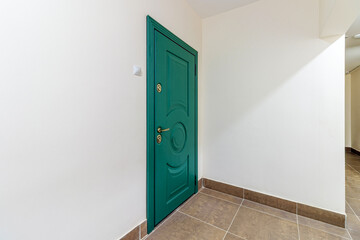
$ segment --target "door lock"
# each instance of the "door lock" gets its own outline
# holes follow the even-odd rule
[[[158,93],[159,91],[159,94],[162,90],[162,86],[159,82],[156,87]]]
[[[162,140],[162,138],[160,134],[158,136],[157,134],[156,141],[159,145],[160,144]]]

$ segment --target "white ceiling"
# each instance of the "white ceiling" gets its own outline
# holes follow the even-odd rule
[[[356,39],[352,37],[355,36],[353,35],[360,34],[360,15],[347,32],[346,35],[348,37],[346,40],[346,59],[345,57],[346,72],[348,72],[360,65],[360,39]]]
[[[250,4],[260,0],[187,0],[189,4],[197,13],[200,17],[204,18],[219,14],[230,10]],[[357,19],[347,32],[346,34],[348,37],[346,40],[346,59],[345,57],[346,73],[352,70],[360,65],[360,39],[355,39],[352,37],[356,34],[360,34],[360,15]]]
[[[187,0],[188,2],[194,10],[198,13],[200,17],[204,18],[212,16],[233,9],[258,1],[259,0]]]

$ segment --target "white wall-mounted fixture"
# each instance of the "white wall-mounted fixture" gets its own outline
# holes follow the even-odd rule
[[[141,76],[142,75],[142,71],[140,66],[134,65],[133,68],[133,74],[136,76]]]
[[[360,34],[357,34],[355,35],[354,36],[355,39],[360,39]]]

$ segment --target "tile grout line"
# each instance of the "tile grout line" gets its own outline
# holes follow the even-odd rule
[[[349,231],[348,230],[347,228],[346,230],[347,232],[350,237],[350,240],[354,240],[353,239]]]
[[[360,200],[359,198],[350,197],[346,197],[346,198],[353,199]]]
[[[353,210],[350,205],[347,201],[345,201],[346,203],[354,214],[356,218],[360,221],[360,219],[359,218]],[[353,239],[347,227],[346,225],[346,229],[351,239]]]
[[[220,228],[216,226],[206,222],[202,220],[192,216],[183,212],[179,210],[178,212],[184,215],[199,221],[206,224],[216,228],[226,233],[226,230]]]
[[[351,206],[348,202],[347,200],[346,202],[354,214],[358,219],[360,222],[360,218],[359,217],[355,212]],[[351,164],[346,163],[347,165],[360,175],[360,172],[358,171],[350,165]],[[358,199],[356,198],[351,198],[354,199]],[[350,198],[352,197],[348,197],[346,198]]]
[[[299,227],[298,212],[298,204],[296,204],[296,217],[297,225],[298,235],[298,239],[300,240],[300,232]]]
[[[346,205],[347,203],[349,207],[359,221],[360,221],[359,215],[358,217],[357,215],[349,203],[346,201]]]
[[[276,218],[286,221],[293,223],[294,223],[294,222],[290,220],[283,217],[280,217],[273,214],[269,213],[253,208],[246,206],[242,206],[245,208],[246,208],[262,213]],[[266,206],[268,205],[263,205]],[[292,214],[294,213],[289,213]]]
[[[243,199],[236,212],[227,230],[223,238],[223,240],[224,240],[230,229],[239,211],[241,207],[243,202],[244,202],[244,199]]]
[[[212,195],[201,192],[198,193],[209,196],[217,199],[225,201],[232,204],[239,205],[242,203],[238,204],[240,203],[235,203],[228,200],[223,199]],[[234,197],[236,196],[228,195]],[[240,198],[238,199],[242,199],[242,200],[244,199]]]
[[[208,225],[216,228],[224,232],[225,232],[225,237],[227,232],[227,231],[216,226],[206,222],[202,220],[190,215],[185,213],[180,210],[178,210],[178,212],[189,217],[199,221]],[[232,233],[229,234],[231,234],[238,237],[243,239],[244,240],[248,240],[244,238]],[[240,204],[239,209],[241,206]],[[244,199],[243,200],[244,202]]]
[[[237,235],[230,232],[229,232],[226,234],[232,235],[236,237],[241,239],[242,240],[249,240],[243,237],[241,237]]]
[[[346,164],[359,174],[360,174],[360,172],[350,165],[351,164],[346,163]]]

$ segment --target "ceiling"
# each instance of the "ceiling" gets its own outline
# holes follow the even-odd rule
[[[205,18],[219,14],[230,10],[250,4],[260,0],[186,0],[189,4],[197,13],[200,17]],[[346,42],[346,55],[345,60],[346,72],[353,70],[359,66],[360,66],[360,39],[353,38],[353,36],[360,33],[360,15],[349,29],[346,34],[347,37]]]
[[[346,35],[347,36],[346,43],[346,56],[345,58],[346,72],[348,72],[354,69],[360,65],[360,39],[356,39],[352,37],[355,36],[353,35],[360,34],[360,15],[347,32]]]
[[[198,13],[200,17],[204,18],[212,16],[233,9],[258,1],[259,0],[187,0],[188,2],[194,10]]]

